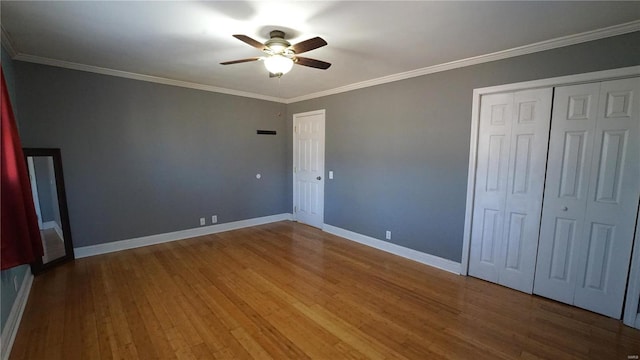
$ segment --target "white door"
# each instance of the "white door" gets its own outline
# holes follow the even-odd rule
[[[294,220],[316,227],[322,228],[324,221],[324,165],[325,111],[321,110],[293,115],[294,130],[293,139],[293,182]]]
[[[481,102],[476,183],[469,264],[469,273],[474,276],[528,293],[532,293],[546,161],[552,93],[552,88],[483,96]]]
[[[528,293],[532,293],[539,233],[547,155],[552,98],[552,88],[516,92],[514,98],[514,114],[511,133],[511,139],[504,229],[500,269],[500,279],[498,283]]]
[[[499,278],[499,258],[503,227],[503,219],[506,199],[507,173],[509,158],[511,123],[513,107],[513,93],[506,94],[495,94],[483,96],[481,100],[476,179],[476,184],[474,201],[471,244],[469,262],[469,274],[485,280],[497,283]]]
[[[538,294],[616,318],[620,318],[627,278],[640,190],[640,116],[640,80],[637,78],[556,88],[547,174],[534,292]]]
[[[572,304],[575,290],[576,265],[575,252],[576,243],[582,236],[583,223],[589,183],[588,178],[590,171],[594,136],[600,87],[599,83],[556,88],[550,140],[548,165],[541,226],[534,293]]]

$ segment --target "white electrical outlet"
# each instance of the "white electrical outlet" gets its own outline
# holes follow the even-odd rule
[[[206,224],[205,218],[203,217],[204,218],[200,218],[200,225],[202,226]]]
[[[211,223],[214,224],[218,222],[217,215],[213,215],[211,218]]]
[[[329,179],[333,179],[334,177],[333,171],[329,171]]]
[[[386,240],[391,240],[391,231],[386,231],[386,232],[385,236]]]

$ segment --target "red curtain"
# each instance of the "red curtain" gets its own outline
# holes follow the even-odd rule
[[[24,264],[31,263],[42,257],[43,251],[38,223],[32,196],[28,174],[15,120],[3,72],[0,69],[1,81],[1,150],[0,158],[1,176],[0,193],[1,211],[0,234],[1,238],[0,261],[0,266],[2,270]]]

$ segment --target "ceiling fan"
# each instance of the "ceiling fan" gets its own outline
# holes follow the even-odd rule
[[[292,46],[285,38],[285,32],[278,30],[274,30],[270,32],[270,38],[264,44],[245,35],[232,35],[236,38],[264,52],[267,55],[260,57],[255,57],[224,62],[220,63],[223,65],[228,65],[246,62],[257,61],[264,61],[266,69],[270,72],[270,77],[280,77],[290,71],[294,64],[325,70],[331,66],[330,63],[319,60],[297,56],[299,54],[319,48],[328,44],[326,41],[319,37],[315,37],[296,44]]]

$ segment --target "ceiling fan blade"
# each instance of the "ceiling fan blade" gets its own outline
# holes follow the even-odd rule
[[[316,38],[309,39],[293,45],[288,48],[292,50],[297,54],[300,54],[305,52],[319,48],[323,46],[327,45],[327,42],[323,39],[319,37],[314,37]]]
[[[264,44],[245,35],[237,34],[232,36],[260,50],[266,50],[267,48]]]
[[[294,60],[296,64],[311,67],[325,70],[328,69],[331,65],[330,63],[314,59],[301,57],[295,57],[295,59]]]
[[[255,61],[262,59],[259,57],[252,57],[254,58],[249,58],[236,60],[219,63],[222,65],[227,65],[241,63]]]

